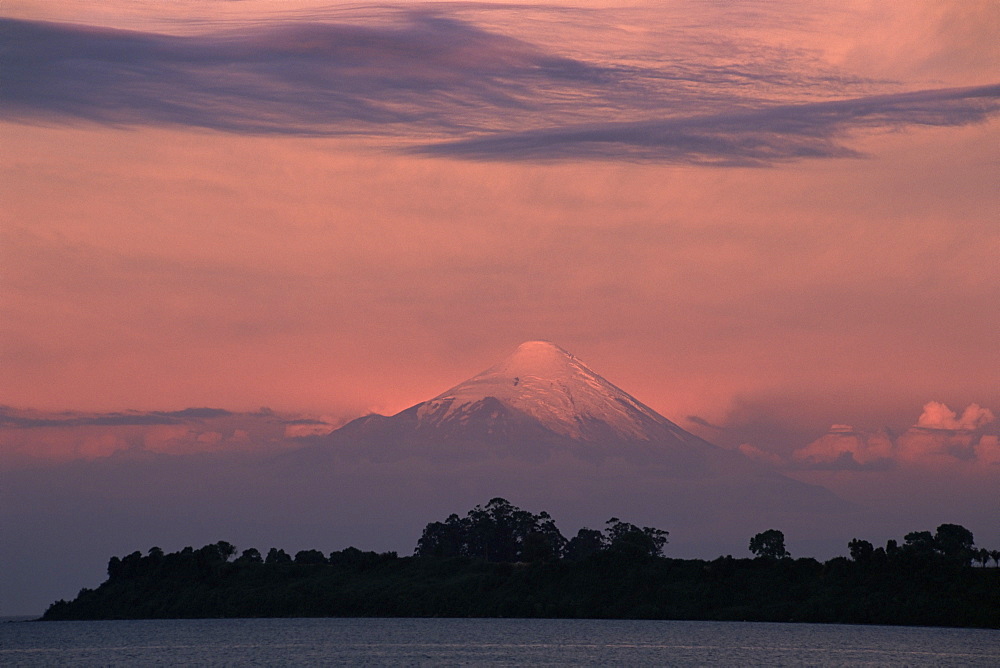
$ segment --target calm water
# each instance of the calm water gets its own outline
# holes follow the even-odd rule
[[[570,620],[393,619],[254,619],[246,620],[199,620],[15,623],[0,623],[0,666],[217,665],[264,666],[287,665],[449,665],[503,666],[536,665],[558,666],[597,665],[864,666],[1000,666],[1000,631],[959,629],[708,622]]]

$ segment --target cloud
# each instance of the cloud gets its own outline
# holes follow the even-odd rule
[[[544,46],[491,31],[436,11],[400,10],[392,22],[348,23],[275,21],[271,24],[196,35],[174,35],[0,18],[5,47],[0,59],[5,81],[0,90],[0,118],[25,122],[82,120],[112,125],[164,125],[197,127],[242,134],[338,136],[363,134],[388,138],[396,147],[419,155],[493,161],[621,160],[720,166],[764,166],[810,158],[857,157],[859,153],[843,142],[851,133],[922,125],[959,126],[983,121],[1000,111],[1000,85],[856,96],[861,90],[894,87],[823,69],[796,52],[757,44],[754,59],[740,63],[718,43],[686,44],[693,54],[658,60],[569,57]]]
[[[878,469],[898,465],[926,467],[954,465],[964,463],[975,466],[993,465],[1000,461],[1000,450],[997,445],[997,435],[985,432],[985,428],[995,421],[993,413],[977,404],[969,404],[960,417],[943,403],[932,401],[926,404],[916,424],[897,437],[887,430],[869,433],[844,425],[833,425],[827,434],[792,453],[791,460],[794,466],[815,469]]]
[[[939,402],[931,401],[924,405],[923,412],[918,419],[916,426],[927,429],[954,430],[974,430],[980,427],[993,422],[995,418],[994,414],[988,409],[983,408],[975,403],[969,405],[960,417],[946,405]]]
[[[930,430],[914,427],[901,434],[896,444],[896,455],[897,460],[913,465],[929,467],[944,466],[961,462],[975,463],[975,446],[980,436],[966,430]]]
[[[99,459],[123,452],[137,452],[179,455],[209,452],[266,452],[292,446],[284,439],[297,430],[312,434],[329,432],[334,426],[322,420],[279,416],[266,409],[252,413],[236,413],[220,409],[198,408],[170,411],[84,414],[80,413],[51,413],[0,407],[0,468],[7,470],[44,463]]]
[[[798,466],[809,468],[884,470],[892,465],[895,445],[891,433],[884,431],[868,434],[859,431],[848,425],[833,425],[827,434],[792,453],[792,461]]]
[[[376,26],[296,22],[193,36],[181,36],[9,19],[0,20],[0,30],[5,38],[3,99],[6,118],[24,119],[64,116],[111,124],[177,124],[241,133],[323,135],[453,132],[496,124],[501,113],[521,116],[544,109],[538,91],[550,87],[591,88],[613,75],[605,68],[548,53],[528,43],[481,30],[466,23],[412,11],[404,25]]]
[[[17,410],[6,406],[0,406],[0,427],[35,428],[56,427],[103,426],[145,426],[178,424],[186,420],[225,417],[233,414],[223,409],[205,408],[189,408],[177,411],[125,412],[106,413],[93,415],[72,413],[48,414]]]
[[[764,166],[807,158],[859,157],[858,153],[837,140],[863,129],[894,129],[911,125],[956,126],[979,122],[1000,111],[1000,85],[957,89],[933,90],[797,105],[783,105],[757,110],[650,121],[601,123],[527,131],[423,146],[414,151],[461,158],[517,160],[617,159],[719,166]]]

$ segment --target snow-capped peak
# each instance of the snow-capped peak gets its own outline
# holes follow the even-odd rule
[[[533,417],[548,429],[560,435],[586,440],[593,437],[613,435],[628,440],[650,440],[657,437],[664,427],[671,430],[679,428],[594,372],[580,360],[560,347],[548,341],[529,341],[520,345],[514,353],[496,365],[419,406],[418,418],[436,423],[462,418],[470,413],[470,407],[488,398],[494,398],[504,405]]]

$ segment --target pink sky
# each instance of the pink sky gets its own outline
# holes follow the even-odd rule
[[[0,428],[0,465],[10,469],[33,457],[88,460],[137,447],[159,454],[278,448],[293,413],[317,416],[333,425],[370,411],[394,414],[485,369],[529,338],[555,341],[650,407],[706,438],[899,516],[909,506],[931,521],[965,521],[962,512],[992,498],[1000,468],[1000,188],[1000,6],[994,1],[648,3],[609,9],[591,1],[526,4],[451,3],[91,2],[7,0],[0,9],[0,199],[0,401],[12,416],[51,421],[53,412],[177,411],[191,406],[278,411],[166,424],[110,423],[79,415],[63,425]]]
[[[760,9],[754,4],[653,3],[619,11],[567,3],[497,7],[447,3],[375,7],[273,3],[145,3],[13,2],[4,7],[22,60],[2,120],[2,401],[10,406],[51,410],[173,410],[200,404],[245,411],[260,406],[341,416],[401,410],[478,371],[527,338],[556,340],[668,417],[697,416],[719,426],[761,420],[821,432],[831,423],[907,428],[927,401],[1000,409],[1000,300],[996,45],[999,10],[993,2],[795,3]],[[92,58],[82,70],[46,50],[40,29]],[[148,69],[139,85],[122,73],[130,59]],[[211,87],[227,74],[236,83],[230,96]],[[114,56],[98,51],[121,38]]]

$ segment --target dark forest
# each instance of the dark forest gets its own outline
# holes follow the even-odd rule
[[[936,531],[914,531],[879,548],[860,538],[849,542],[850,557],[837,557],[823,563],[811,558],[793,558],[785,548],[783,532],[772,529],[753,536],[748,543],[754,558],[674,559],[663,555],[669,532],[611,518],[602,531],[584,528],[567,541],[547,513],[532,514],[498,498],[467,513],[427,524],[411,557],[349,548],[327,555],[315,549],[290,554],[273,547],[265,555],[253,547],[241,551],[226,541],[166,554],[156,547],[109,560],[107,580],[96,589],[82,589],[75,600],[52,603],[42,620],[249,617],[530,617],[762,621],[949,626],[1000,628],[1000,551],[976,548],[972,533],[958,524],[941,524]]]

